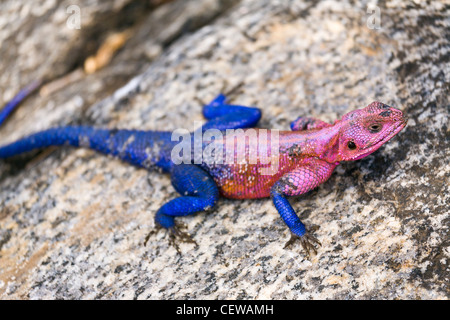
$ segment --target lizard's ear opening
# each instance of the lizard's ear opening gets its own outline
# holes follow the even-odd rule
[[[346,161],[353,160],[361,151],[361,145],[359,140],[355,139],[352,129],[347,125],[340,129],[340,136],[338,150],[339,148],[338,155],[338,161]]]
[[[352,141],[351,140],[347,142],[347,146],[349,150],[353,150],[352,151],[357,149],[357,145]]]

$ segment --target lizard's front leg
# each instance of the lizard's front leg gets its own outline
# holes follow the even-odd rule
[[[202,126],[202,130],[215,129],[221,130],[243,128],[250,128],[255,126],[260,119],[262,114],[260,109],[255,107],[250,107],[239,105],[231,105],[226,103],[226,97],[224,94],[220,94],[212,101],[203,107],[203,115],[208,121]]]
[[[319,241],[309,233],[305,226],[300,220],[286,197],[300,195],[305,193],[313,189],[328,179],[336,166],[336,164],[331,164],[325,161],[317,159],[311,159],[309,162],[282,176],[271,188],[271,197],[277,210],[284,221],[291,231],[291,239],[286,243],[285,247],[291,245],[294,241],[298,239],[309,256],[310,249],[316,252],[315,244],[321,245]]]

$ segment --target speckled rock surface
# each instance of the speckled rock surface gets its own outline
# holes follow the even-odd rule
[[[85,108],[84,118],[77,115],[81,97],[66,88],[56,94],[66,103],[57,103],[51,96],[45,99],[35,96],[28,100],[0,131],[2,143],[52,125],[84,120],[99,126],[148,129],[193,128],[194,121],[201,121],[201,106],[196,99],[211,100],[221,89],[242,82],[242,90],[232,97],[238,103],[260,106],[264,112],[261,127],[288,128],[291,119],[307,114],[330,122],[354,109],[378,100],[403,110],[410,118],[408,125],[395,139],[366,159],[341,165],[327,182],[309,194],[291,201],[305,223],[320,226],[315,234],[323,244],[317,255],[308,261],[298,245],[288,250],[282,247],[290,235],[269,199],[247,201],[221,200],[214,211],[181,219],[200,246],[181,244],[181,257],[169,244],[163,231],[153,235],[145,248],[142,243],[153,226],[153,214],[162,204],[176,195],[167,176],[139,169],[90,151],[62,148],[26,163],[0,162],[0,297],[16,299],[187,299],[445,299],[449,298],[449,115],[449,43],[444,34],[449,26],[448,11],[439,0],[428,5],[391,1],[380,7],[380,29],[368,28],[367,3],[351,4],[344,1],[303,2],[299,1],[205,1],[205,15],[209,17],[205,26],[188,34],[178,36],[162,47],[159,55],[125,85],[101,101]],[[16,71],[2,67],[11,78]],[[1,81],[1,90],[9,89],[7,82]],[[211,16],[210,10],[224,9]],[[52,46],[44,40],[41,47]]]

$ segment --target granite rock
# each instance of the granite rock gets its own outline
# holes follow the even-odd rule
[[[92,94],[98,92],[102,99],[83,107],[83,93],[92,90],[92,81],[81,81],[45,98],[36,95],[28,99],[1,130],[1,144],[50,125],[85,121],[97,126],[155,130],[183,128],[194,129],[194,121],[202,121],[200,100],[210,100],[223,89],[243,84],[232,100],[241,104],[259,106],[263,111],[262,127],[288,129],[290,121],[299,116],[313,116],[331,122],[348,112],[377,100],[401,109],[409,118],[408,126],[394,139],[366,159],[342,164],[327,182],[315,190],[291,202],[305,223],[319,226],[316,235],[323,244],[317,255],[307,260],[299,245],[282,249],[290,234],[269,199],[240,201],[222,199],[214,210],[181,219],[199,245],[181,244],[182,255],[169,245],[164,231],[152,235],[147,246],[142,245],[145,237],[154,228],[153,215],[161,205],[176,195],[168,177],[157,172],[148,172],[87,150],[62,148],[14,162],[0,161],[0,298],[5,299],[415,299],[449,299],[449,293],[449,100],[449,41],[447,36],[449,10],[439,1],[424,3],[391,1],[373,8],[370,2],[326,1],[203,1],[201,7],[194,7],[192,1],[175,1],[148,12],[134,33],[144,39],[154,16],[167,25],[147,40],[130,39],[124,48],[104,71],[91,75],[99,85]],[[135,53],[141,67],[127,73],[133,79],[104,95],[102,76],[119,74],[124,61]],[[2,64],[2,77],[16,77],[19,72],[28,80],[41,74],[27,68],[20,62],[13,69]],[[38,59],[53,47],[50,39],[42,41],[34,59]],[[11,88],[6,80],[0,80],[1,91],[17,91],[22,82],[16,80]],[[187,13],[190,17],[183,20],[164,17],[169,12]],[[159,45],[155,55],[142,59],[147,49]],[[25,32],[16,45],[31,41],[32,34]],[[41,18],[34,23],[55,24],[53,20]],[[1,62],[12,58],[0,50]],[[19,49],[17,61],[27,60]],[[74,49],[69,41],[62,51]],[[50,66],[57,62],[41,58]]]

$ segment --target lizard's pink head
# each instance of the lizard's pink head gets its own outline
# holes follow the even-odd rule
[[[407,120],[401,111],[379,102],[374,102],[362,109],[353,111],[343,116],[340,122],[341,127],[340,130],[338,161],[347,161],[360,159],[374,152],[394,136],[406,126]]]

